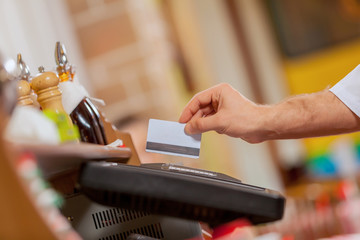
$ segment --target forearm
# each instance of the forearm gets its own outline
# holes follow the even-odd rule
[[[312,137],[347,133],[360,130],[360,119],[335,96],[334,94],[327,90],[321,92],[310,94],[300,95],[287,99],[279,104],[268,106],[262,106],[261,129],[261,140],[297,138]]]

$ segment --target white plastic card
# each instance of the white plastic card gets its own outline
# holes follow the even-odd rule
[[[149,121],[146,148],[146,152],[152,152],[164,154],[180,156],[192,158],[199,158],[201,141],[201,134],[197,134],[191,135],[186,134],[184,130],[185,124],[180,123],[171,121],[160,120],[154,119],[150,119]]]

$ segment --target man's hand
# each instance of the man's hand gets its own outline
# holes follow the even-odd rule
[[[228,135],[234,137],[238,137],[253,143],[263,141],[259,137],[259,133],[257,133],[259,121],[261,114],[265,107],[255,104],[247,99],[229,85],[223,83],[196,94],[184,109],[180,117],[179,122],[183,123],[187,123],[185,130],[188,134],[200,133],[213,130],[219,133]]]
[[[342,102],[331,92],[326,90],[317,93],[298,95],[287,99],[275,105],[259,105],[254,103],[247,99],[229,85],[227,84],[220,84],[195,95],[191,101],[187,104],[180,117],[179,122],[183,123],[187,123],[185,130],[188,134],[200,133],[213,130],[219,133],[241,138],[250,143],[256,143],[272,139],[288,139],[321,136],[339,134],[352,132],[360,130],[360,119]]]

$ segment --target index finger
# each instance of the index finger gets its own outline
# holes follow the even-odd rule
[[[180,124],[181,123],[185,123],[189,121],[200,109],[207,106],[211,104],[213,100],[214,94],[217,91],[213,88],[210,88],[201,92],[200,92],[193,97],[185,107],[179,119]]]

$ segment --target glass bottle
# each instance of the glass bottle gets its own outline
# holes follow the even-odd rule
[[[74,82],[74,67],[68,63],[66,51],[64,45],[57,41],[55,49],[55,60],[57,65],[56,70],[60,80],[60,86],[63,93],[63,102],[65,109],[69,114],[74,124],[77,125],[80,133],[81,141],[91,143],[105,145],[107,144],[104,128],[99,111],[84,92],[82,86]]]

